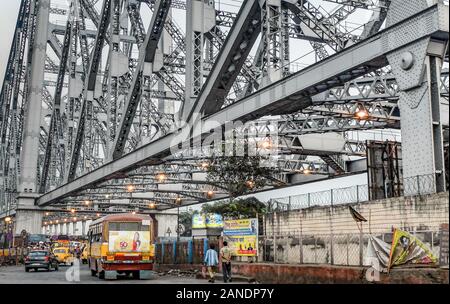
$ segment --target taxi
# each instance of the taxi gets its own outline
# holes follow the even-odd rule
[[[73,265],[73,261],[74,259],[73,255],[68,247],[58,247],[54,249],[53,252],[56,257],[57,261],[61,264],[69,265]]]

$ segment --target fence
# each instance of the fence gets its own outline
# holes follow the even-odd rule
[[[333,189],[322,191],[286,197],[273,199],[270,200],[269,207],[270,211],[281,211],[294,210],[318,206],[337,205],[342,204],[364,202],[369,200],[368,191],[368,185],[357,185],[349,187]]]
[[[204,256],[210,245],[210,244],[214,244],[216,249],[218,250],[221,243],[219,239],[215,238],[191,238],[193,239],[180,241],[174,240],[161,240],[155,244],[155,248],[156,262],[162,264],[200,264],[204,261]]]
[[[271,262],[287,264],[325,264],[349,266],[360,266],[364,265],[364,259],[367,249],[369,234],[362,233],[344,234],[302,234],[299,232],[286,235],[264,236],[259,236],[259,262]],[[428,246],[436,257],[439,258],[441,247],[441,239],[439,231],[417,231],[412,234]],[[393,232],[374,235],[388,243],[392,242]],[[448,266],[448,259],[440,263]],[[444,246],[448,247],[448,243]]]
[[[323,206],[353,203],[359,203],[369,201],[369,188],[367,184],[358,185],[349,187],[332,189],[323,191],[308,193],[286,197],[271,199],[269,203],[269,209],[272,211],[281,211],[294,210],[312,207],[315,206]],[[407,196],[425,195],[435,193],[436,191],[436,176],[433,174],[427,174],[403,178],[403,183],[401,186],[401,193]]]

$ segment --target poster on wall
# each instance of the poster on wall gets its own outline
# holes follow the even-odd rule
[[[110,252],[150,252],[150,231],[110,231],[109,234],[109,248],[108,248]]]
[[[258,238],[258,219],[240,219],[238,220],[228,220],[224,221],[224,227],[223,234],[224,238],[228,243],[232,251],[234,256],[257,256]]]
[[[222,216],[218,214],[194,214],[192,220],[192,228],[194,229],[215,228],[221,228],[223,227],[223,223]]]

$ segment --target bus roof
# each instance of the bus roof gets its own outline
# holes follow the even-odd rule
[[[119,213],[121,214],[116,214],[108,215],[93,221],[90,226],[92,226],[99,223],[107,221],[107,222],[112,221],[125,221],[123,222],[131,221],[129,222],[135,221],[148,220],[152,220],[151,216],[145,215],[136,214],[124,213]]]

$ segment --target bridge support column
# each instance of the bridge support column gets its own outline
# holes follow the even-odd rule
[[[399,106],[401,114],[402,155],[404,195],[414,195],[441,192],[445,191],[445,176],[444,153],[442,122],[440,115],[441,110],[440,91],[440,75],[445,47],[445,43],[426,39],[388,56],[388,58],[401,90],[399,97]]]
[[[86,234],[86,221],[82,221],[82,235],[85,236]]]
[[[15,221],[15,225],[14,234],[20,234],[24,230],[31,234],[37,234],[41,233],[42,229],[43,212],[34,207],[34,201],[37,196],[32,194],[23,194],[18,197],[18,206],[16,210]]]
[[[448,42],[448,38],[444,34],[441,40],[431,40],[431,38],[425,38],[387,55],[388,61],[397,80],[400,91],[399,96],[399,106],[401,114],[402,154],[404,195],[412,195],[432,193],[445,191],[445,175],[443,135],[442,127],[440,93],[440,77],[442,62]],[[426,0],[415,0],[413,6],[409,0],[398,0],[391,3],[387,18],[387,27],[402,21],[411,15],[427,8],[429,4]],[[411,24],[407,31],[399,32],[392,36],[391,40],[400,40],[407,36],[413,35],[422,28],[422,24]],[[386,40],[387,45],[395,42]],[[405,7],[412,8],[405,13]],[[421,21],[425,24],[427,20]]]
[[[41,0],[38,2],[32,1],[31,9],[32,13],[37,12],[36,30],[32,52],[30,79],[26,85],[30,93],[28,97],[26,111],[24,115],[23,136],[23,143],[20,157],[21,161],[20,173],[18,187],[19,196],[18,199],[18,207],[16,211],[16,218],[15,233],[19,233],[24,229],[29,233],[40,233],[43,216],[42,212],[38,210],[33,210],[38,191],[38,155],[40,135],[41,119],[41,110],[43,95],[44,72],[45,68],[49,18],[50,0]]]

